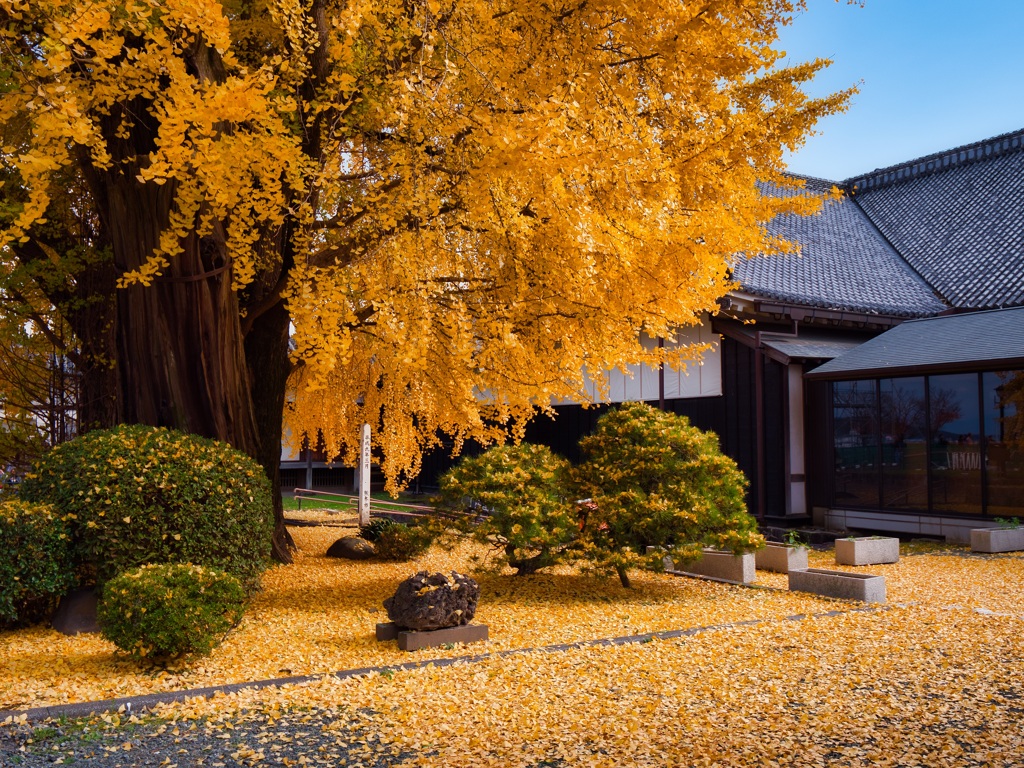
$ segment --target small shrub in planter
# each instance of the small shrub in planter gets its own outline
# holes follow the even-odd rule
[[[18,501],[0,502],[0,626],[11,626],[41,621],[52,611],[61,595],[74,585],[75,577],[69,546],[69,538],[64,521],[49,506]]]
[[[392,522],[392,524],[381,529],[374,543],[376,554],[378,558],[391,561],[407,561],[415,558],[425,553],[430,547],[433,542],[433,534],[429,529],[423,526],[415,526]]]
[[[237,579],[221,570],[188,564],[146,565],[122,574],[105,582],[96,616],[104,637],[137,659],[151,659],[158,662],[186,654],[207,654],[218,645],[224,634],[238,623],[244,610],[245,591]]]
[[[148,563],[196,563],[225,570],[239,578],[248,589],[257,588],[259,576],[269,562],[273,524],[271,487],[261,467],[247,456],[225,444],[170,430],[135,425],[88,433],[49,451],[22,485],[22,498],[49,503],[70,522],[75,561],[92,566],[100,584],[117,574]]]
[[[757,530],[756,520],[747,513],[744,497],[747,480],[733,460],[721,452],[716,435],[691,426],[685,417],[655,409],[642,403],[629,403],[605,413],[598,421],[595,432],[579,442],[585,460],[573,471],[578,495],[592,499],[581,532],[581,555],[599,572],[617,573],[623,585],[629,587],[628,569],[640,567],[662,572],[666,556],[677,563],[698,560],[706,547],[740,554],[763,546],[764,540]]]
[[[523,444],[493,447],[477,457],[467,457],[440,478],[441,508],[460,512],[468,509],[485,512],[468,529],[479,542],[489,544],[497,550],[496,565],[508,564],[520,574],[527,574],[564,561],[569,557],[578,532],[577,516],[573,505],[567,501],[568,493],[566,482],[569,464],[544,446]]]

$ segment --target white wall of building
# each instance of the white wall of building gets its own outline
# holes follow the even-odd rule
[[[675,370],[666,366],[664,373],[664,399],[674,399],[719,396],[722,392],[721,350],[720,337],[711,330],[709,322],[698,326],[679,329],[675,342],[665,341],[666,348],[671,349],[699,344],[710,345],[699,360],[689,360],[685,367]],[[609,386],[608,398],[600,398],[597,386],[592,379],[588,380],[587,389],[594,402],[655,401],[661,396],[658,369],[645,365],[632,365],[627,367],[627,373],[614,368],[604,374]],[[641,342],[646,349],[657,348],[657,339],[641,336]]]

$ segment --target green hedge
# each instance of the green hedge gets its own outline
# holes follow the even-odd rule
[[[48,452],[25,481],[21,492],[24,499],[50,503],[70,521],[75,559],[93,567],[100,584],[118,574],[147,563],[194,563],[222,569],[235,576],[249,589],[257,587],[259,575],[268,565],[273,528],[271,487],[261,467],[245,455],[224,444],[170,430],[133,425],[89,433]]]
[[[236,625],[243,614],[245,593],[239,581],[223,571],[189,564],[148,565],[122,574],[106,582],[98,607],[97,616],[103,636],[137,659],[149,658],[158,662],[185,654],[207,654],[218,644],[226,632]]]
[[[75,579],[69,546],[69,537],[63,520],[47,505],[30,504],[20,501],[0,502],[0,626],[11,626],[43,620],[55,606],[58,599],[74,585]]]

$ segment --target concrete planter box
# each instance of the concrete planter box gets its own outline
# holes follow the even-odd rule
[[[802,570],[808,568],[808,552],[806,547],[790,545],[772,542],[768,542],[765,548],[754,552],[756,569],[784,573],[788,573],[793,570]]]
[[[836,564],[860,566],[865,565],[894,563],[899,561],[899,539],[886,537],[863,537],[861,538],[847,538],[835,540],[835,554]]]
[[[971,541],[971,550],[975,552],[988,553],[997,553],[1024,550],[1024,527],[1015,527],[1013,528],[994,528],[972,529],[970,533]]]
[[[806,592],[823,596],[881,603],[886,601],[886,590],[884,576],[809,568],[805,570],[790,570],[789,575],[789,590]]]
[[[688,561],[679,565],[679,570],[690,573],[747,584],[752,583],[756,580],[756,572],[755,557],[753,553],[745,553],[737,556],[731,552],[705,548],[703,552],[703,556],[700,560]],[[666,568],[671,569],[672,561],[666,557]]]

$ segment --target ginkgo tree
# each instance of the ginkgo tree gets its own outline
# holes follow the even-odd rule
[[[816,202],[806,195],[764,195],[757,182],[785,185],[781,153],[800,144],[821,117],[843,108],[848,93],[812,99],[802,89],[826,61],[790,65],[774,44],[798,4],[788,0],[554,0],[84,0],[0,0],[0,98],[3,258],[21,266],[64,257],[70,234],[94,254],[62,272],[61,291],[90,289],[113,298],[102,310],[68,320],[92,350],[93,374],[107,384],[111,405],[97,420],[165,425],[222,439],[253,455],[276,477],[284,412],[291,430],[350,458],[359,424],[369,421],[391,486],[416,473],[420,455],[445,433],[456,442],[499,439],[553,399],[582,394],[584,371],[637,362],[663,363],[667,352],[641,348],[640,333],[672,339],[675,328],[694,323],[729,289],[732,258],[781,249],[762,226],[776,214],[809,212]],[[70,208],[90,223],[88,235],[52,226],[53,212]],[[287,558],[285,530],[279,524],[276,553]]]

